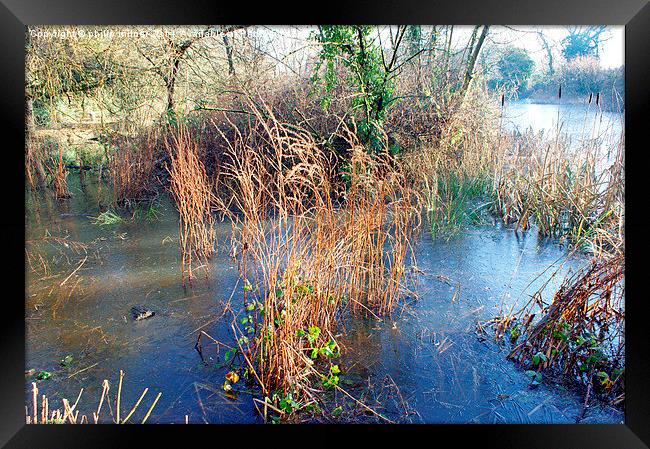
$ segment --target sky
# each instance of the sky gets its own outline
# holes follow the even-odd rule
[[[547,38],[549,44],[553,46],[554,58],[559,61],[561,57],[561,40],[569,34],[567,26],[516,26],[492,26],[487,41],[497,44],[502,44],[525,48],[538,66],[545,66],[547,58],[547,54],[537,34],[541,30]],[[602,36],[602,41],[599,48],[599,62],[602,68],[616,68],[624,64],[624,26],[608,26],[606,31]],[[313,27],[275,26],[263,27],[268,36],[269,44],[279,55],[289,47],[298,48],[305,43],[299,41],[306,39]],[[467,45],[474,26],[455,26],[452,45],[461,48]],[[395,27],[380,27],[382,39],[386,45],[389,41],[389,28]],[[430,26],[423,25],[427,34]]]
[[[547,55],[538,35],[539,30],[547,37],[547,41],[554,47],[554,60],[561,60],[561,41],[569,32],[566,26],[513,26],[491,26],[486,44],[498,44],[519,47],[526,49],[538,67],[546,65]],[[290,54],[300,57],[295,51],[306,46],[313,46],[314,43],[307,40],[310,34],[316,28],[311,26],[257,26],[258,34],[265,43],[267,51],[274,53],[276,57],[283,58]],[[599,62],[602,68],[616,68],[624,64],[624,26],[610,26],[602,36],[599,51]],[[474,26],[454,26],[452,47],[463,48],[467,45],[473,30]],[[379,26],[384,46],[389,45],[391,31],[395,32],[395,27],[387,26]],[[135,31],[147,29],[152,27],[133,27]],[[431,26],[423,25],[424,31],[428,34]],[[191,28],[179,27],[179,31],[189,31]],[[76,29],[89,30],[89,27],[72,27]]]
[[[546,52],[536,34],[539,29],[548,37],[549,44],[556,46],[554,52],[556,57],[560,57],[561,40],[569,34],[566,26],[493,26],[490,31],[489,40],[494,43],[506,44],[526,49],[537,65],[546,63]],[[608,26],[606,31],[603,35],[599,50],[599,61],[602,68],[616,68],[624,64],[624,26]],[[467,26],[455,31],[458,36],[454,41],[454,45],[465,45],[469,38],[473,27]]]
[[[521,33],[506,29],[504,34],[509,34],[517,37],[513,45],[525,48],[536,62],[545,60],[545,51],[541,45],[540,41],[530,32],[541,29],[548,38],[556,43],[559,50],[561,40],[568,35],[567,28],[562,26],[554,27],[523,27],[513,26],[514,29],[525,31],[529,33]],[[618,67],[624,64],[624,26],[616,26],[614,27],[608,27],[599,48],[600,62],[601,67],[606,68],[613,68]]]

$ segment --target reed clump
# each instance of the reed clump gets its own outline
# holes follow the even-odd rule
[[[376,316],[390,314],[407,285],[405,267],[411,251],[410,238],[419,224],[417,195],[388,152],[371,157],[356,139],[355,131],[343,128],[342,137],[350,146],[349,166],[341,174],[336,171],[335,156],[318,145],[309,131],[279,122],[267,106],[263,111],[251,102],[250,106],[254,116],[245,132],[237,131],[235,140],[229,140],[228,160],[224,167],[225,184],[229,189],[231,201],[220,206],[233,222],[233,243],[238,258],[243,283],[246,315],[243,319],[244,329],[234,326],[242,353],[266,397],[272,398],[277,390],[284,396],[289,393],[311,400],[317,400],[311,387],[314,377],[320,378],[323,388],[337,387],[339,367],[333,363],[340,350],[334,338],[334,332],[344,310],[365,311]]]
[[[505,146],[498,127],[498,115],[495,108],[487,100],[476,93],[472,91],[460,106],[449,100],[449,109],[445,115],[431,113],[433,123],[437,123],[435,132],[419,132],[419,142],[415,148],[405,152],[400,159],[413,183],[423,195],[425,211],[433,235],[449,237],[461,231],[465,225],[479,221],[482,213],[490,208],[491,203],[490,196],[494,174],[501,161]]]
[[[83,387],[73,405],[68,399],[62,398],[62,408],[56,408],[51,407],[49,398],[45,395],[41,395],[39,405],[39,391],[36,383],[32,381],[32,392],[31,403],[27,403],[25,407],[26,419],[26,424],[98,424],[102,415],[102,410],[108,408],[111,421],[116,424],[127,424],[131,418],[141,404],[149,389],[145,388],[138,400],[125,416],[122,412],[122,391],[124,372],[120,371],[119,385],[114,404],[112,404],[109,395],[110,385],[107,379],[103,381],[101,396],[96,411],[86,414],[81,413],[78,407],[84,390]],[[146,423],[162,394],[158,393],[143,418],[141,424]]]
[[[193,269],[193,262],[198,263],[207,270],[207,264],[215,250],[215,241],[214,218],[212,214],[211,206],[214,200],[213,187],[209,181],[203,163],[199,157],[197,143],[190,135],[186,128],[180,126],[165,143],[170,159],[170,165],[167,169],[170,176],[170,189],[180,215],[179,220],[179,235],[180,239],[182,280],[184,286],[186,277],[190,282],[194,276]]]
[[[141,136],[117,139],[111,144],[117,148],[110,161],[109,165],[113,188],[113,207],[129,206],[136,202],[148,199],[155,194],[154,182],[156,163],[158,156],[158,146],[159,136],[157,131],[153,129],[148,129]]]
[[[46,184],[46,179],[45,162],[47,159],[47,153],[46,149],[49,147],[36,139],[28,135],[26,139],[25,168],[26,177],[29,188],[33,190],[38,190],[43,188]]]
[[[507,335],[512,347],[508,357],[528,368],[532,385],[536,385],[541,379],[541,373],[547,370],[558,372],[587,387],[586,404],[592,391],[608,398],[615,404],[621,403],[625,396],[624,374],[625,370],[624,299],[624,257],[620,255],[608,258],[593,259],[589,265],[572,276],[566,278],[548,305],[542,299],[543,288],[534,294],[531,300],[518,312],[500,320],[493,320],[498,340]]]
[[[494,175],[494,201],[495,211],[505,223],[515,224],[515,230],[525,230],[535,223],[541,235],[559,238],[595,253],[622,254],[624,238],[624,165],[622,140],[614,149],[603,149],[598,143],[588,142],[572,149],[568,142],[558,135],[552,141],[530,131],[514,139],[512,149]]]
[[[49,178],[49,185],[52,189],[56,198],[61,199],[69,198],[70,194],[67,183],[67,173],[63,156],[63,148],[61,144],[51,140],[45,140],[39,146],[41,148],[32,154],[32,161],[36,169],[36,173],[39,173],[40,157],[46,157],[46,162],[44,165]]]

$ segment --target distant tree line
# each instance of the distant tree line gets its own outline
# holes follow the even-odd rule
[[[488,87],[492,90],[502,92],[510,99],[529,99],[534,101],[549,102],[560,101],[559,95],[561,90],[562,101],[577,102],[594,102],[598,99],[598,105],[609,110],[622,110],[624,106],[624,67],[605,69],[600,66],[599,44],[606,29],[603,25],[583,28],[569,28],[569,33],[560,43],[560,53],[562,57],[560,61],[554,60],[551,46],[543,33],[539,33],[542,46],[546,49],[548,65],[538,68],[526,49],[514,47],[508,47],[502,50],[488,77]]]

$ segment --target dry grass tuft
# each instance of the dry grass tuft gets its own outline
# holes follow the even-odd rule
[[[145,199],[151,196],[157,153],[157,145],[159,137],[155,130],[149,130],[139,137],[135,138],[123,138],[113,143],[117,148],[110,161],[110,171],[113,187],[113,204],[115,208]]]
[[[73,405],[68,399],[62,399],[63,409],[50,409],[50,401],[46,395],[41,396],[40,407],[38,401],[38,388],[36,383],[32,383],[32,401],[25,406],[26,424],[90,424],[90,420],[86,414],[81,414],[78,406],[84,390],[83,387]],[[108,396],[110,385],[107,379],[102,382],[102,391],[97,410],[91,413],[92,423],[99,424],[102,408],[105,402],[109,410],[112,422],[116,424],[126,424],[136,411],[149,390],[145,388],[138,400],[126,415],[121,414],[121,396],[124,372],[120,370],[120,376],[117,395],[113,406]],[[141,424],[145,424],[163,393],[158,393],[142,420]]]
[[[180,215],[180,225],[179,229],[182,264],[182,281],[185,286],[186,272],[189,282],[193,277],[193,262],[197,262],[207,269],[207,263],[215,251],[215,240],[214,219],[211,212],[211,205],[214,199],[212,186],[208,180],[204,166],[198,156],[198,146],[185,128],[180,127],[170,138],[166,143],[172,166],[167,168],[170,175],[170,190],[174,199]]]
[[[354,311],[365,311],[376,316],[391,313],[406,285],[405,265],[411,248],[409,239],[419,223],[417,195],[388,153],[371,158],[359,143],[353,130],[344,129],[342,136],[350,147],[350,164],[342,175],[335,172],[333,155],[317,145],[310,133],[300,128],[280,123],[268,108],[262,110],[250,103],[255,116],[244,133],[237,130],[235,140],[229,140],[229,161],[224,165],[225,185],[229,186],[231,202],[221,204],[221,209],[234,223],[233,237],[244,285],[244,299],[247,313],[244,330],[234,326],[249,369],[253,371],[265,395],[277,389],[313,398],[309,385],[314,376],[320,376],[313,363],[319,359],[331,363],[340,351],[332,333],[340,322],[340,314],[349,304]],[[323,385],[332,380],[331,373],[322,377]]]

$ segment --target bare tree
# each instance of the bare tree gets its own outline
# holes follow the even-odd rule
[[[166,114],[168,121],[172,123],[176,121],[174,95],[180,64],[187,51],[198,41],[209,35],[220,34],[224,36],[224,43],[227,42],[226,34],[245,27],[240,25],[226,26],[221,25],[217,26],[209,26],[201,33],[197,33],[192,37],[179,41],[175,41],[165,32],[165,47],[162,54],[157,60],[150,50],[139,48],[141,55],[151,63],[154,72],[158,74],[164,83],[167,95],[166,104]],[[232,47],[229,53],[230,73],[234,73],[234,67],[232,64]]]
[[[461,94],[464,96],[474,75],[474,68],[480,51],[483,45],[488,33],[490,27],[488,25],[484,25],[480,35],[477,42],[470,50],[470,56],[468,61],[464,79],[463,84],[461,90]],[[474,30],[477,31],[478,27]]]

